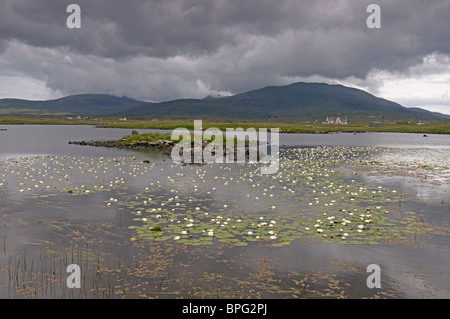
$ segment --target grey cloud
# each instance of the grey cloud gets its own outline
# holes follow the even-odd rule
[[[366,27],[366,6],[374,1],[278,0],[155,0],[151,1],[137,0],[130,1],[118,0],[66,0],[58,1],[0,0],[0,63],[4,72],[11,71],[45,81],[50,88],[68,94],[98,90],[141,98],[159,100],[181,97],[201,97],[208,88],[213,91],[238,92],[273,84],[283,84],[286,79],[316,76],[335,79],[353,78],[376,91],[379,82],[365,78],[374,69],[402,72],[421,62],[424,56],[436,52],[446,56],[450,55],[450,33],[447,28],[450,14],[450,0],[423,0],[375,1],[381,6],[382,29],[371,30]],[[66,6],[74,2],[80,5],[82,12],[82,27],[78,31],[66,28]]]

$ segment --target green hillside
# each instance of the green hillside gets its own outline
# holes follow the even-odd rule
[[[15,99],[0,99],[0,112],[4,114],[61,114],[68,115],[99,116],[106,116],[129,110],[142,102],[124,97],[117,97],[112,95],[100,94],[82,94],[64,97],[59,99],[43,101],[34,101]]]
[[[384,99],[378,98],[364,91],[339,85],[331,85],[319,83],[296,83],[286,86],[271,86],[227,97],[198,99],[182,99],[154,104],[144,103],[137,107],[120,113],[120,115],[126,116],[191,119],[195,118],[210,119],[234,119],[267,120],[271,119],[286,120],[323,120],[327,115],[334,116],[341,115],[356,120],[381,119],[404,120],[429,120],[450,119],[450,116],[434,113],[420,109],[409,109],[398,104]]]
[[[0,114],[47,114],[97,116],[106,116],[169,119],[210,119],[229,120],[296,121],[315,120],[322,121],[327,116],[347,116],[350,121],[398,120],[404,121],[413,120],[449,120],[450,116],[431,112],[418,108],[410,109],[393,102],[372,95],[362,90],[347,87],[340,85],[331,85],[320,83],[306,83],[300,82],[285,86],[271,86],[231,96],[217,98],[209,97],[202,99],[181,99],[157,103],[144,102],[128,98],[99,94],[86,94],[69,96],[60,99],[45,101],[31,101],[12,99],[0,99]]]

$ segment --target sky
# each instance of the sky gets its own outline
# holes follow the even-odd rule
[[[363,89],[375,95],[404,105],[450,114],[450,0],[251,0],[57,0],[0,0],[0,98],[18,98],[34,100],[43,100],[84,93],[103,93],[157,102],[181,98],[202,98],[209,95],[231,95],[271,85],[285,85],[300,81],[340,84]],[[80,6],[80,28],[69,28],[66,21],[73,12],[67,12],[68,5],[73,3]],[[366,21],[373,18],[366,8],[373,3],[380,7],[380,28],[369,28]]]

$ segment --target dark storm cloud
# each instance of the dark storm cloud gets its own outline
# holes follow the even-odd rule
[[[200,96],[209,90],[234,93],[271,84],[283,84],[286,78],[318,76],[336,79],[351,77],[364,80],[373,69],[403,71],[421,62],[423,57],[436,52],[445,55],[450,55],[450,33],[448,27],[450,12],[450,0],[355,1],[351,0],[324,1],[274,0],[132,0],[82,0],[58,1],[0,0],[0,55],[0,65],[5,71],[9,70],[45,81],[51,88],[68,94],[83,90],[98,90],[157,100],[181,97],[177,95]],[[77,3],[82,9],[82,29],[67,29],[66,24],[66,8],[69,3]],[[382,29],[367,29],[367,5],[374,2],[381,6]]]

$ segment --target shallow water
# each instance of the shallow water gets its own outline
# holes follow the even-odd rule
[[[450,256],[448,252],[450,212],[448,175],[450,144],[447,136],[399,134],[336,134],[314,135],[288,134],[280,136],[280,143],[290,146],[281,149],[281,167],[277,175],[260,175],[258,164],[213,164],[202,166],[179,166],[159,154],[69,145],[68,140],[113,139],[130,134],[131,130],[70,126],[1,126],[9,130],[0,134],[0,230],[0,298],[232,298],[241,297],[266,298],[448,298],[450,294]],[[79,264],[82,270],[82,289],[68,289],[66,266],[72,263]],[[369,289],[366,284],[368,264],[381,266],[381,288]],[[141,159],[150,159],[150,164],[143,163]]]

